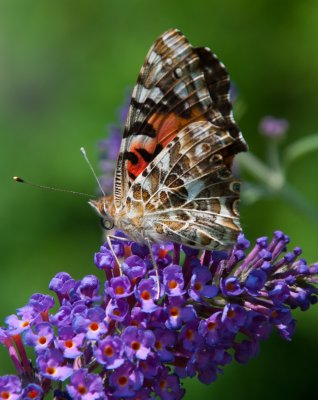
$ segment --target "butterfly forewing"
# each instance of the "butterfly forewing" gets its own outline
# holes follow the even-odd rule
[[[233,118],[229,96],[230,82],[225,67],[208,48],[193,48],[183,34],[173,28],[160,36],[150,49],[140,73],[132,97],[116,169],[114,189],[114,222],[131,236],[146,239],[164,241],[170,240],[196,247],[217,248],[228,247],[235,239],[240,229],[237,205],[239,198],[239,183],[232,178],[231,169],[233,158],[236,153],[247,149],[244,139]]]
[[[228,99],[229,83],[228,75],[223,65],[206,49],[196,49],[191,46],[185,36],[177,30],[173,29],[160,36],[149,51],[133,92],[116,171],[115,184],[115,207],[121,207],[123,197],[130,187],[131,183],[175,136],[183,127],[197,120],[209,120],[221,125],[234,125],[231,116],[231,107]],[[227,119],[222,116],[219,106],[227,117]],[[235,135],[239,137],[239,131],[235,124],[236,130]],[[213,65],[207,62],[213,57]],[[214,90],[214,100],[211,95],[211,90]]]

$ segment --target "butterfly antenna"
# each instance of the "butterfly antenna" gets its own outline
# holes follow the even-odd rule
[[[82,147],[81,146],[80,150],[86,161],[91,170],[98,185],[103,195],[106,196],[106,195],[97,176],[87,156],[85,149]]]
[[[69,193],[81,196],[93,197],[95,198],[96,196],[85,193],[75,191],[64,189],[53,187],[42,185],[32,183],[23,179],[19,177],[16,176],[12,178],[17,182],[22,183],[35,187],[54,191],[63,192]]]

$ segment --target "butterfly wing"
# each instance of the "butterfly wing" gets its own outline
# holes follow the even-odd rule
[[[230,167],[228,150],[236,142],[229,132],[207,121],[199,121],[191,124],[182,129],[160,154],[148,165],[142,174],[136,178],[129,191],[127,198],[132,206],[138,209],[138,203],[142,202],[144,210],[144,218],[143,223],[145,236],[157,241],[165,241],[169,240],[198,248],[202,247],[214,249],[229,247],[235,240],[240,230],[238,207],[239,199],[239,182],[233,178]]]
[[[232,153],[246,150],[245,142],[231,115],[231,105],[229,99],[229,78],[224,66],[208,48],[193,48],[182,33],[175,28],[166,32],[157,39],[149,51],[133,92],[115,174],[114,195],[114,204],[117,209],[121,207],[131,185],[153,159],[166,147],[182,128],[196,121],[211,121],[216,125],[225,128],[233,138],[233,144]]]

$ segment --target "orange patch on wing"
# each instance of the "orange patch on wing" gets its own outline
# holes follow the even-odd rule
[[[161,144],[164,149],[174,138],[181,129],[193,122],[201,120],[207,120],[207,118],[199,107],[193,107],[190,118],[183,118],[174,113],[167,114],[157,113],[153,114],[148,120],[148,124],[151,124],[158,134],[155,138],[148,138],[143,148],[153,155],[156,148],[157,144]],[[136,177],[144,171],[148,164],[140,155],[137,150],[137,149],[141,148],[140,143],[137,139],[133,139],[133,146],[128,150],[134,153],[138,158],[138,164],[132,164],[129,160],[127,163],[127,168],[128,172]]]
[[[168,115],[164,114],[154,114],[149,120],[149,124],[151,124],[157,132],[157,142],[161,144],[164,147],[174,138],[179,130],[188,123],[188,120],[180,117],[173,113]]]
[[[138,161],[139,160],[137,164],[132,164],[129,160],[127,163],[127,169],[130,174],[136,177],[141,173],[142,173],[145,168],[146,168],[148,164],[140,155],[135,149],[129,150],[132,152],[138,157]]]
[[[202,110],[198,107],[194,107],[191,112],[190,118],[183,118],[178,115],[174,113],[166,114],[153,114],[148,123],[152,125],[157,132],[157,142],[161,144],[164,147],[175,137],[180,130],[191,123],[195,121],[202,120],[207,120],[206,115],[202,114]]]

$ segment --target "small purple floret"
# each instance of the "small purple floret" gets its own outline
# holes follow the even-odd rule
[[[124,346],[124,350],[127,357],[130,361],[134,361],[135,358],[145,360],[150,352],[153,348],[155,344],[155,337],[154,333],[150,330],[142,330],[137,328],[133,326],[129,326],[123,331],[122,335],[122,339]]]
[[[22,385],[20,380],[17,376],[13,375],[6,375],[0,377],[0,394],[2,399],[18,400],[20,397],[22,390]]]
[[[100,376],[92,373],[88,373],[88,369],[80,369],[75,371],[70,380],[70,384],[66,386],[68,394],[70,395],[72,400],[99,400],[103,399],[107,400],[107,396],[105,396],[103,382]]]
[[[110,378],[110,384],[113,389],[113,394],[117,399],[122,397],[127,398],[134,396],[137,390],[139,390],[142,386],[144,378],[142,373],[134,365],[127,361],[126,363],[114,371]]]
[[[282,118],[275,118],[271,116],[265,116],[260,122],[259,127],[259,131],[264,135],[270,137],[280,137],[284,135],[288,129],[289,128],[289,124],[287,120]]]
[[[124,352],[124,347],[122,341],[117,337],[107,336],[96,344],[98,345],[94,347],[94,354],[97,361],[101,364],[107,369],[115,369],[121,366],[125,362],[125,358],[123,354]]]
[[[63,355],[59,350],[55,349],[49,349],[40,354],[37,359],[37,366],[42,376],[54,381],[56,380],[63,381],[70,377],[73,373],[73,369],[70,365],[65,365],[65,361]]]

